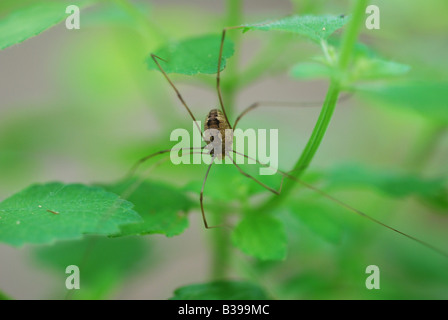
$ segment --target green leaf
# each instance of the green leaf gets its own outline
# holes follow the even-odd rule
[[[270,22],[245,25],[245,31],[250,30],[263,30],[267,31],[270,30],[290,32],[299,34],[308,38],[314,41],[319,42],[328,38],[337,30],[344,26],[349,21],[349,17],[345,16],[327,15],[313,16],[315,15],[305,15],[303,16],[295,15]]]
[[[42,32],[59,23],[69,16],[66,12],[66,7],[73,3],[57,1],[39,1],[39,3],[26,6],[10,13],[8,16],[0,20],[0,50],[4,49],[8,47],[22,42]],[[83,1],[75,4],[80,7],[85,6],[89,1]]]
[[[403,173],[398,173],[391,171],[368,168],[357,165],[345,165],[331,170],[325,174],[326,178],[332,185],[339,186],[369,186],[381,191],[390,196],[399,198],[408,196],[415,195],[427,202],[444,210],[448,210],[448,182],[446,178],[424,178],[416,175]]]
[[[267,300],[268,297],[264,291],[258,286],[247,282],[235,281],[219,281],[203,284],[195,284],[182,287],[175,290],[174,295],[170,300]]]
[[[169,237],[181,234],[188,226],[188,221],[186,212],[194,206],[191,200],[183,192],[165,184],[146,181],[138,182],[134,179],[130,179],[118,183],[114,185],[105,187],[106,189],[118,194],[126,194],[127,190],[131,190],[135,187],[137,188],[126,198],[135,205],[134,210],[138,212],[143,219],[142,223],[120,226],[121,232],[115,236],[153,234],[164,234]]]
[[[357,43],[354,50],[353,57],[353,63],[347,73],[345,81],[355,82],[364,80],[375,80],[401,76],[409,72],[411,68],[410,66],[392,61],[389,61],[381,57],[370,48],[362,43]],[[300,63],[294,66],[291,71],[291,76],[295,78],[304,79],[310,79],[329,78],[333,75],[339,74],[335,67],[331,66],[324,55],[314,58],[315,62]],[[335,55],[336,49],[341,43],[337,40],[333,40],[327,46],[328,51]]]
[[[355,89],[366,98],[371,99],[377,102],[381,102],[395,108],[399,108],[405,111],[410,111],[415,112],[433,121],[448,124],[448,95],[445,93],[448,92],[448,82],[443,82],[425,81],[413,81],[402,83],[398,83],[383,85],[372,86],[372,85],[356,86]]]
[[[76,291],[74,298],[81,299],[103,299],[108,297],[119,285],[124,283],[127,277],[132,276],[143,267],[142,262],[148,255],[150,251],[148,244],[143,238],[132,237],[120,238],[89,237],[82,240],[56,243],[56,245],[37,248],[34,253],[34,257],[39,264],[50,267],[58,274],[64,276],[66,267],[70,265],[76,265],[80,268],[81,276],[81,288]]]
[[[192,75],[200,73],[207,74],[213,74],[217,72],[219,52],[221,40],[221,35],[207,35],[199,37],[190,38],[177,42],[171,43],[155,51],[154,54],[166,61],[157,59],[161,66],[167,73],[174,73]],[[226,59],[230,58],[234,52],[234,48],[233,44],[230,40],[226,39],[224,44],[221,62],[221,71],[226,67]],[[148,69],[153,70],[160,70],[149,55],[146,60]]]
[[[362,43],[358,42],[355,46],[354,59],[353,66],[350,70],[350,76],[352,81],[363,80],[371,80],[395,77],[403,75],[407,73],[411,70],[410,66],[385,59],[382,57],[370,47]],[[339,46],[340,44],[337,40],[332,42]]]
[[[232,236],[233,243],[245,253],[262,260],[281,260],[285,258],[287,253],[287,239],[284,227],[278,220],[270,216],[263,214],[251,214],[246,216],[245,216],[233,231]]]
[[[318,235],[327,241],[333,243],[338,244],[341,242],[344,232],[340,222],[341,221],[340,216],[338,218],[338,211],[345,210],[334,205],[316,202],[317,201],[304,200],[306,201],[289,201],[288,203],[290,206],[289,210],[292,212],[293,216],[297,218],[311,230]]]
[[[7,199],[0,203],[0,241],[16,246],[31,243],[37,244],[48,243],[59,240],[76,239],[87,233],[91,233],[107,235],[119,232],[119,225],[141,222],[140,216],[132,210],[132,204],[119,198],[117,195],[107,192],[102,189],[78,184],[66,184],[56,182],[52,183],[33,185]]]
[[[391,61],[389,61],[379,58],[369,58],[363,57],[355,60],[355,65],[352,71],[351,70],[351,75],[354,80],[370,80],[387,78],[399,76],[403,75],[409,72],[411,68],[409,65],[407,65]]]

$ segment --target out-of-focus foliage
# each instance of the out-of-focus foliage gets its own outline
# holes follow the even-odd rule
[[[330,185],[346,187],[359,187],[363,186],[375,188],[393,197],[405,197],[411,195],[415,195],[427,202],[433,204],[448,213],[448,179],[443,177],[429,178],[424,178],[411,174],[405,174],[396,172],[376,170],[354,165],[346,165],[334,169],[325,173],[326,179]]]
[[[444,82],[438,82],[418,80],[414,81],[385,85],[369,86],[358,86],[357,90],[368,98],[394,108],[400,108],[404,111],[412,111],[435,122],[448,123],[448,95],[446,95],[448,88],[448,83]]]
[[[232,239],[235,245],[247,254],[263,260],[281,260],[285,258],[287,253],[287,240],[286,233],[281,223],[276,219],[268,215],[253,214],[247,214],[233,230]]]
[[[258,286],[254,284],[246,282],[228,281],[219,281],[217,282],[213,282],[202,284],[189,285],[175,290],[174,295],[171,299],[174,300],[265,300],[269,298],[264,291]]]
[[[0,292],[0,300],[11,300],[11,298],[2,292]]]
[[[410,66],[392,61],[385,60],[367,49],[367,52],[359,50],[355,56],[355,61],[349,75],[347,76],[351,82],[362,81],[366,81],[401,76],[409,72]],[[331,66],[326,63],[322,57],[318,57],[316,62],[305,62],[295,65],[291,70],[291,74],[294,78],[303,79],[323,79],[335,76],[334,71]]]
[[[144,262],[146,262],[150,252],[150,248],[147,242],[141,238],[133,237],[129,237],[121,239],[115,239],[95,237],[89,237],[78,241],[61,242],[51,246],[36,248],[33,253],[36,258],[37,262],[41,265],[47,266],[56,272],[61,275],[65,275],[67,266],[76,265],[80,267],[82,283],[82,290],[75,290],[79,292],[74,293],[76,299],[102,299],[110,297],[111,293],[116,290],[128,280],[137,273],[142,271]],[[79,265],[82,260],[83,264]]]
[[[319,203],[319,201],[305,200],[289,201],[289,208],[294,218],[298,219],[302,223],[319,236],[328,241],[335,244],[340,244],[344,235],[345,229],[341,222],[341,212],[343,209],[327,202]]]

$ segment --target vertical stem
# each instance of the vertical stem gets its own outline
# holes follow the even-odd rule
[[[211,249],[212,258],[210,268],[210,276],[212,280],[220,280],[225,279],[228,273],[229,269],[231,253],[230,235],[228,230],[223,227],[209,230],[211,233],[211,238],[212,242]],[[217,224],[225,224],[227,221],[226,216],[224,211],[220,210],[216,214],[220,217],[216,221]]]
[[[225,228],[217,228],[210,230],[212,237],[212,245],[211,278],[215,280],[218,279],[223,279],[227,276],[229,269],[231,254],[231,243],[229,231]],[[238,57],[240,38],[240,32],[231,32],[228,36],[233,40],[235,47],[235,53],[231,62],[226,65],[222,87],[223,101],[226,108],[227,114],[231,117],[234,107],[235,99],[238,89]],[[236,26],[242,23],[242,0],[227,0],[226,6],[227,10],[226,26]],[[227,220],[225,212],[218,212],[219,220],[216,224],[226,224]]]
[[[156,26],[152,24],[148,18],[131,3],[127,0],[114,0],[123,10],[137,21],[142,29],[144,30],[144,34],[147,38],[151,40],[153,46],[156,46],[164,42],[164,38],[160,31]]]
[[[336,76],[332,77],[322,109],[318,119],[308,142],[299,159],[295,165],[291,174],[297,178],[301,176],[308,167],[317,151],[329,125],[341,90],[344,83],[344,76],[349,65],[353,49],[357,39],[363,19],[368,0],[357,0],[353,7],[351,20],[348,25],[347,29],[342,40],[341,49],[338,62],[338,71]],[[278,204],[291,190],[295,181],[288,179],[284,185],[280,196],[272,197],[264,204],[264,209],[270,209]]]

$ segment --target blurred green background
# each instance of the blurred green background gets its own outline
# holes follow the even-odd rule
[[[102,1],[81,11],[81,30],[67,30],[62,23],[25,42],[0,51],[0,201],[33,183],[54,181],[107,184],[120,179],[138,158],[171,146],[169,135],[174,128],[192,128],[190,119],[161,73],[146,70],[145,57],[167,40],[219,32],[230,23],[225,11],[231,1],[153,1],[131,2],[145,24],[116,1]],[[448,171],[447,30],[447,2],[432,0],[423,4],[401,0],[392,2],[370,1],[381,9],[381,30],[362,29],[360,40],[382,56],[411,67],[411,71],[398,79],[360,83],[352,98],[338,104],[332,122],[305,178],[355,207],[407,233],[448,251],[447,193],[427,194],[434,183],[446,191]],[[288,254],[284,261],[262,261],[246,255],[230,244],[226,256],[225,278],[247,280],[257,284],[275,299],[448,299],[448,260],[422,246],[356,215],[303,188],[297,189],[275,213],[287,230]],[[101,239],[94,250],[104,253],[104,260],[90,254],[89,272],[103,277],[86,276],[89,288],[78,298],[168,299],[179,286],[208,281],[216,275],[216,231],[204,229],[198,208],[198,194],[206,165],[175,166],[167,162],[151,172],[150,179],[185,189],[196,206],[189,216],[189,228],[179,236],[152,235],[138,238]],[[228,60],[238,72],[244,73],[268,51],[271,59],[261,74],[240,86],[231,115],[232,120],[243,109],[256,101],[323,101],[329,82],[324,79],[296,79],[290,74],[293,66],[319,55],[320,48],[299,37],[252,30],[240,37],[235,57]],[[63,243],[48,247],[28,246],[18,249],[0,244],[0,289],[17,299],[64,298],[64,265],[81,260],[85,243]],[[295,164],[310,135],[319,114],[320,108],[267,108],[259,108],[241,122],[241,128],[279,128],[279,167],[287,172]],[[205,203],[211,221],[226,208],[251,205],[269,194],[263,192],[249,199],[252,181],[240,176],[236,169],[215,166],[207,183]],[[349,14],[352,1],[274,1],[244,0],[242,22],[249,23],[283,17],[290,14]],[[197,118],[202,120],[218,103],[212,76],[175,76],[174,80]],[[379,265],[381,272],[381,290],[365,289],[366,266]],[[1,1],[0,19],[5,19],[9,13],[36,1]],[[66,259],[63,252],[77,252]],[[277,185],[281,179],[271,179]]]

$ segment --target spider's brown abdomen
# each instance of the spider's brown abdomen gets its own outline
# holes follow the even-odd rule
[[[233,142],[233,133],[224,115],[221,111],[216,109],[212,109],[207,116],[204,125],[204,137],[208,146],[212,142],[217,142],[218,137],[215,137],[215,135],[206,133],[208,129],[213,129],[218,130],[221,135],[222,139],[222,152],[221,157],[226,154],[226,150],[230,150],[230,148]],[[213,149],[211,154],[213,155]]]

